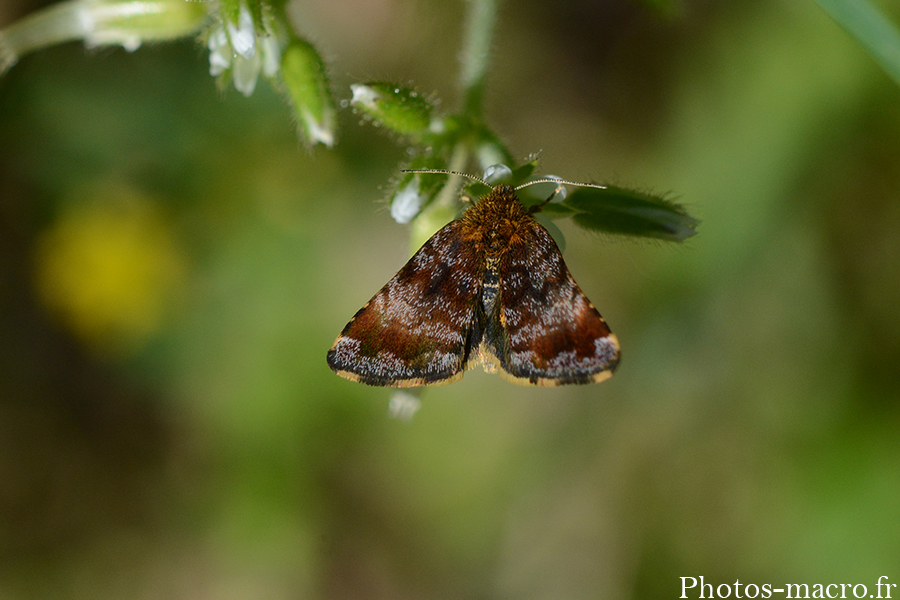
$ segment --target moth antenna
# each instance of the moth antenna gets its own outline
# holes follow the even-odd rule
[[[488,187],[494,187],[482,179],[476,176],[458,171],[441,169],[405,169],[400,171],[406,173],[419,173],[442,174],[461,176],[480,183]]]
[[[607,189],[606,185],[587,183],[576,182],[558,178],[539,178],[522,184],[513,189],[517,191],[533,184],[542,183],[555,183],[560,185],[564,184],[585,187],[590,187],[600,189]]]
[[[530,207],[529,213],[534,213],[538,212],[554,198],[561,190],[564,184],[602,189],[606,189],[607,186],[596,184],[592,184],[575,182],[559,178],[555,178],[546,177],[530,181],[520,185],[515,188],[516,191],[533,184],[542,183],[554,183],[558,185],[550,196],[542,202]]]

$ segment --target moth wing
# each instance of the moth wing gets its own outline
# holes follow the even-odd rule
[[[556,244],[548,232],[531,218],[530,223],[511,238],[508,250],[497,262],[498,292],[496,304],[488,316],[486,330],[481,348],[483,362],[497,367],[508,380],[523,384],[550,386],[599,382],[610,377],[618,365],[620,354],[618,341],[600,314],[581,290],[570,273]]]
[[[482,334],[480,322],[475,313],[483,279],[484,261],[473,242],[460,238],[460,221],[453,221],[430,238],[399,271],[348,323],[327,355],[328,364],[337,375],[369,385],[403,387],[448,383],[462,378],[472,348],[478,349]]]

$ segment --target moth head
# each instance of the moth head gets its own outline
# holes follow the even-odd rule
[[[598,184],[577,182],[572,181],[553,176],[548,176],[528,181],[513,188],[513,191],[518,191],[531,185],[543,183],[552,183],[556,186],[553,192],[543,201],[530,207],[529,212],[533,213],[539,211],[556,196],[562,192],[564,193],[564,185],[570,185],[582,187],[590,187],[600,189],[606,189],[607,186]],[[479,183],[489,188],[494,189],[497,187],[487,182],[486,180],[474,175],[453,170],[439,169],[408,169],[401,171],[405,173],[424,173],[452,175],[466,178]]]

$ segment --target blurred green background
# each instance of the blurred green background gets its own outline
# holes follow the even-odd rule
[[[134,53],[69,44],[25,57],[0,82],[0,599],[61,598],[583,599],[676,598],[685,575],[720,583],[865,583],[872,593],[878,576],[900,577],[900,91],[849,36],[809,1],[686,2],[663,16],[627,0],[506,3],[500,14],[486,102],[490,122],[517,156],[542,151],[541,172],[672,194],[704,223],[684,246],[614,240],[581,232],[564,221],[567,265],[623,343],[623,364],[609,383],[568,389],[523,389],[476,370],[454,385],[425,390],[420,411],[408,422],[388,417],[389,391],[343,381],[328,370],[324,355],[345,323],[409,257],[407,229],[394,223],[381,202],[405,148],[344,109],[336,149],[304,150],[281,99],[263,83],[250,99],[214,88],[205,50],[191,42],[145,47]],[[336,95],[348,99],[350,82],[380,79],[409,83],[455,107],[462,2],[380,0],[297,2],[298,21],[329,62]],[[19,0],[0,6],[0,27],[43,3]],[[897,23],[898,4],[882,2]]]

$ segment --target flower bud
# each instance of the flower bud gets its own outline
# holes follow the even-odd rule
[[[447,176],[443,174],[406,172],[396,185],[396,190],[391,200],[391,215],[397,223],[406,224],[413,220],[419,213],[423,207],[427,206],[447,182]],[[422,169],[447,169],[445,161],[434,156],[425,154],[414,159],[406,167],[411,170]]]
[[[224,86],[230,79],[238,91],[249,97],[253,93],[260,73],[271,79],[278,75],[281,58],[281,48],[275,32],[278,28],[274,18],[254,17],[253,6],[244,1],[221,2],[219,13],[221,19],[207,34],[207,45],[210,52],[210,74],[214,77],[219,77],[219,85]]]
[[[313,143],[321,143],[329,147],[333,145],[335,134],[336,109],[331,95],[323,61],[314,47],[306,41],[299,38],[293,38],[283,52],[281,59],[281,70],[284,87],[297,115],[301,129]]]
[[[416,91],[411,89],[381,82],[351,85],[353,96],[350,103],[377,123],[386,127],[399,134],[421,136],[429,133],[432,125],[433,106]]]

